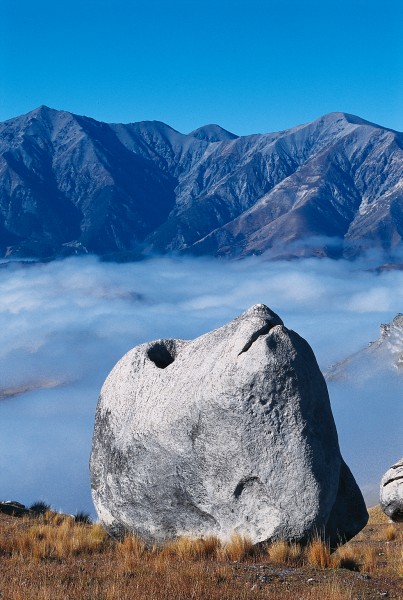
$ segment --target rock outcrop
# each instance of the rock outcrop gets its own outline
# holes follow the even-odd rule
[[[357,378],[357,374],[369,377],[383,369],[391,369],[395,370],[399,373],[403,373],[403,313],[398,313],[390,323],[380,325],[380,337],[375,341],[369,343],[367,347],[347,357],[341,361],[331,366],[325,373],[325,377],[327,381],[335,381],[352,377]]]
[[[391,466],[382,478],[380,489],[380,504],[383,511],[388,516],[394,521],[403,522],[403,458],[402,458]]]
[[[250,536],[255,544],[270,539],[305,540],[317,531],[325,533],[332,544],[355,535],[366,523],[368,517],[362,496],[351,473],[341,457],[326,385],[310,346],[296,333],[286,328],[279,316],[263,305],[256,305],[226,325],[191,341],[159,340],[135,347],[118,362],[104,383],[97,408],[90,465],[93,500],[102,524],[114,536],[132,532],[150,541],[161,541],[181,535],[204,536],[213,533],[225,541],[234,531]]]
[[[0,501],[0,513],[12,516],[17,516],[17,517],[29,515],[31,511],[24,505],[16,501]]]

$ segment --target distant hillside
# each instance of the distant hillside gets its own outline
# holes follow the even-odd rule
[[[365,248],[378,247],[391,253],[403,243],[403,134],[381,127],[344,113],[332,113],[308,124],[277,133],[238,137],[216,125],[208,125],[185,135],[158,121],[125,124],[108,124],[43,106],[31,112],[0,124],[0,255],[46,257],[82,253],[122,255],[129,253],[183,251],[204,255],[240,257],[267,252],[271,256],[311,255],[354,256]]]
[[[403,373],[403,313],[398,313],[391,322],[380,326],[380,335],[379,339],[371,343],[365,348],[348,357],[329,368],[325,375],[326,379],[329,381],[344,379],[350,376],[355,377],[359,373],[366,372],[368,376],[372,375],[380,370],[393,368]]]

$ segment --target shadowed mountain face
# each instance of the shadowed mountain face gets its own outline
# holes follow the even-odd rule
[[[353,256],[368,247],[380,247],[390,252],[403,244],[403,135],[343,113],[331,113],[312,123],[274,134],[261,134],[239,137],[215,125],[204,126],[185,136],[159,121],[128,124],[107,124],[61,111],[41,107],[28,114],[0,124],[0,255],[49,257],[86,252],[101,254],[149,251],[166,252],[171,250],[231,257],[266,253],[270,256],[310,255]]]

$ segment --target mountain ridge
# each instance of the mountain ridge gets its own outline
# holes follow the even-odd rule
[[[326,379],[329,381],[345,380],[352,377],[357,378],[358,373],[361,377],[368,378],[383,370],[393,370],[399,373],[403,373],[403,314],[399,313],[388,323],[380,324],[380,335],[377,340],[368,343],[367,347],[360,350],[329,367],[324,374]]]
[[[239,136],[215,124],[204,125],[185,135],[158,120],[125,124],[108,123],[41,105],[29,113],[0,123],[0,251],[1,255],[51,257],[86,252],[101,254],[178,251],[236,258],[256,254],[296,256],[319,255],[351,257],[370,247],[381,247],[389,256],[403,245],[403,134],[346,113],[334,112],[308,123],[280,132]]]

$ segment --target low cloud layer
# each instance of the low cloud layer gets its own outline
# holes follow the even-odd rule
[[[256,303],[265,303],[282,317],[286,325],[306,338],[313,348],[322,369],[356,351],[378,337],[380,323],[389,321],[403,309],[403,271],[375,272],[369,263],[309,259],[297,262],[267,262],[258,258],[235,262],[201,259],[156,259],[130,264],[102,263],[90,257],[42,264],[3,263],[0,267],[0,492],[4,499],[16,499],[28,504],[40,498],[65,511],[93,510],[89,492],[88,463],[95,406],[101,385],[113,365],[125,352],[138,343],[161,337],[192,338],[221,325]],[[370,503],[375,503],[380,476],[402,453],[400,444],[402,430],[401,377],[387,368],[356,381],[330,384],[329,388],[342,451]]]

